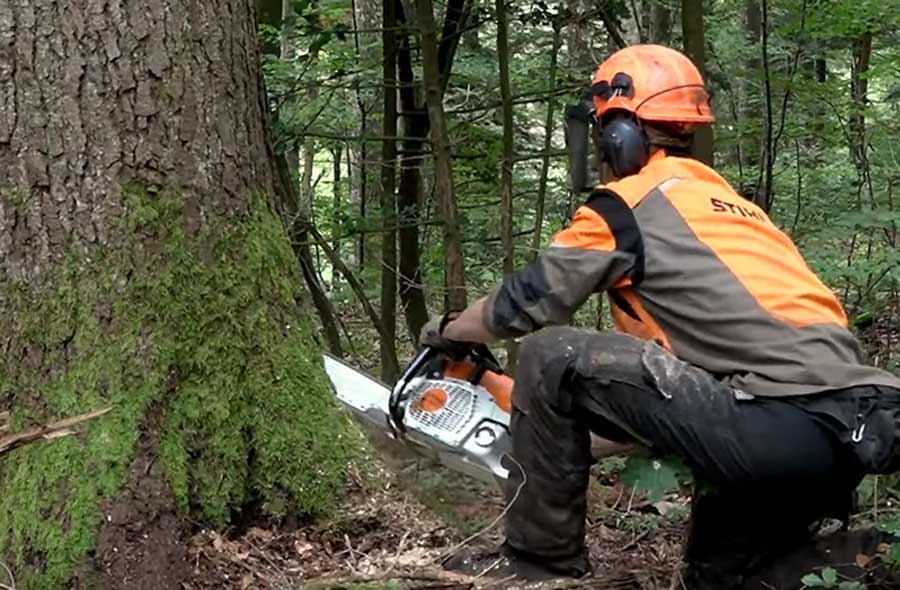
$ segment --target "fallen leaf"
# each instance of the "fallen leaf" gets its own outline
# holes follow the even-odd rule
[[[872,560],[872,557],[864,554],[856,554],[855,561],[858,566],[864,569],[868,563]]]

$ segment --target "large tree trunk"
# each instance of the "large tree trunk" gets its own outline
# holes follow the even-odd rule
[[[435,193],[443,221],[443,233],[445,284],[447,291],[445,306],[450,309],[464,309],[467,303],[461,236],[456,206],[449,138],[445,120],[440,62],[438,58],[438,45],[432,0],[415,0],[421,36],[424,86],[429,117],[435,173]]]
[[[23,447],[0,456],[0,558],[14,568],[20,588],[178,588],[190,571],[184,545],[191,521],[223,526],[242,511],[255,510],[275,514],[321,512],[340,489],[348,442],[331,401],[311,338],[313,328],[296,303],[303,297],[290,243],[272,204],[285,179],[267,145],[266,104],[259,74],[254,7],[246,0],[113,1],[102,7],[86,0],[22,0],[0,3],[0,295],[2,344],[0,410],[10,410],[17,430],[108,405],[113,411],[85,426],[83,434]]]
[[[709,77],[706,74],[706,59],[704,25],[703,19],[704,13],[704,7],[703,0],[682,0],[682,20],[684,51],[691,59],[703,75],[705,80]],[[692,149],[693,156],[699,160],[713,166],[714,144],[712,125],[705,124],[698,127]]]

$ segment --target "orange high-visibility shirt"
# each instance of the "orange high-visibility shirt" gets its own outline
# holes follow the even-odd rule
[[[668,156],[660,150],[638,174],[599,187],[536,263],[507,279],[489,299],[485,314],[486,325],[498,336],[520,335],[547,325],[564,323],[592,293],[607,291],[617,329],[641,338],[657,340],[680,358],[729,381],[732,386],[762,396],[800,395],[860,385],[900,386],[900,380],[886,372],[863,365],[859,344],[847,328],[847,319],[837,298],[808,267],[793,242],[754,204],[740,197],[714,170],[693,159]]]

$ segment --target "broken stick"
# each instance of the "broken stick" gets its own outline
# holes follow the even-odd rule
[[[111,411],[113,407],[107,407],[63,419],[58,421],[22,432],[0,437],[0,455],[22,445],[41,440],[49,440],[74,434],[73,427],[81,423],[97,418]]]

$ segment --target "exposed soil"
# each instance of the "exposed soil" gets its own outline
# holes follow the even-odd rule
[[[149,441],[159,429],[159,424],[154,424],[145,430],[136,456],[129,470],[128,482],[119,498],[102,507],[106,522],[101,527],[94,559],[94,574],[99,578],[97,586],[106,590],[131,590],[137,588],[177,588],[190,574],[185,543],[189,526],[175,513],[175,501],[160,464],[154,460],[153,444]],[[151,421],[160,422],[162,417],[158,413],[150,412]],[[86,586],[91,587],[90,581],[86,580]]]

